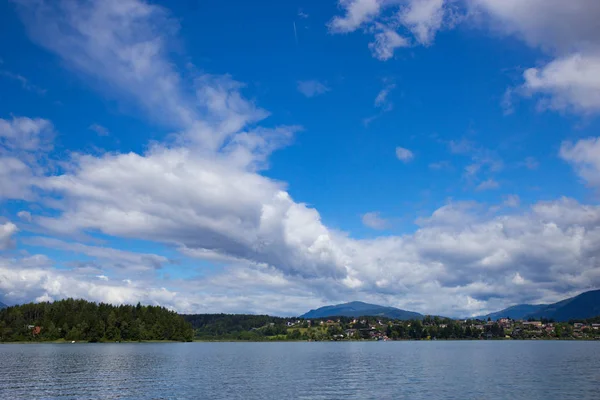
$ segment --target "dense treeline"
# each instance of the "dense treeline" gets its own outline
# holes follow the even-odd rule
[[[478,329],[470,324],[463,324],[451,319],[427,316],[422,320],[398,321],[380,317],[362,317],[358,318],[346,317],[324,318],[312,319],[282,318],[263,315],[198,314],[196,315],[182,315],[194,328],[196,338],[202,340],[246,340],[251,341],[274,340],[330,340],[351,339],[355,340],[370,339],[386,336],[391,339],[402,340],[416,340],[434,337],[440,339],[474,339],[488,333],[490,337],[504,337],[504,331],[499,325],[495,324],[483,329]]]
[[[156,340],[191,341],[193,337],[193,328],[181,316],[164,308],[155,306],[129,305],[114,306],[102,303],[98,304],[82,300],[67,299],[50,303],[32,303],[0,309],[0,341],[53,341],[57,340],[99,342],[104,341],[133,341]]]
[[[193,315],[182,315],[185,320],[191,324],[195,331],[196,338],[203,340],[262,340],[268,337],[284,335],[287,333],[286,323],[287,319],[265,315],[223,314],[195,314]]]
[[[569,320],[570,325],[571,324],[576,323],[595,324],[600,324],[600,316],[598,316],[594,317],[585,319],[575,319]]]

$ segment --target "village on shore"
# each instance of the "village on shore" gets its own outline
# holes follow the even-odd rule
[[[426,316],[423,320],[402,321],[386,320],[365,317],[348,319],[340,318],[321,320],[303,320],[288,321],[286,324],[293,337],[295,332],[300,332],[302,339],[306,336],[308,340],[359,340],[363,339],[380,340],[411,340],[466,339],[577,339],[600,340],[600,318],[596,321],[568,322],[558,323],[547,320],[515,320],[508,318],[501,318],[496,321],[466,320],[451,320],[444,318]]]
[[[557,322],[550,320],[515,320],[508,318],[501,318],[496,321],[471,319],[456,320],[450,318],[426,316],[422,319],[408,320],[397,320],[380,317],[334,317],[311,319],[242,315],[206,315],[184,316],[194,327],[196,340],[231,340],[254,341],[284,340],[311,341],[388,340],[494,340],[507,339],[522,340],[533,339],[600,340],[600,317],[587,320],[563,322]]]

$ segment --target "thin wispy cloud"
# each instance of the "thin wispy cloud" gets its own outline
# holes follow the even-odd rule
[[[370,212],[363,214],[361,218],[364,225],[372,229],[379,230],[383,230],[388,228],[390,224],[388,220],[382,218],[379,212]]]
[[[297,90],[302,94],[308,98],[310,98],[325,94],[331,90],[328,86],[321,82],[317,80],[307,80],[303,81],[297,81]]]
[[[22,88],[25,90],[35,93],[39,95],[46,95],[47,90],[39,87],[33,84],[25,77],[19,74],[16,74],[9,71],[4,70],[0,70],[0,76],[9,79],[19,82]]]
[[[93,131],[100,136],[109,136],[110,134],[109,130],[106,128],[98,124],[93,123],[95,124],[90,125],[88,129]]]
[[[476,188],[477,191],[481,191],[494,190],[499,188],[500,186],[498,182],[493,179],[487,179],[479,184]]]
[[[396,84],[392,82],[388,79],[384,79],[384,86],[377,94],[374,100],[374,107],[380,111],[376,114],[363,119],[363,124],[368,127],[373,121],[379,118],[385,114],[393,110],[394,104],[389,98],[390,93],[396,88]]]

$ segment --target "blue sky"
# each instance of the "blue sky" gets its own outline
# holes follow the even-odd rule
[[[0,301],[10,304],[81,296],[96,301],[160,304],[182,312],[264,312],[289,316],[328,303],[362,300],[423,312],[456,316],[473,315],[521,302],[548,302],[600,286],[599,130],[600,77],[599,5],[594,1],[440,0],[224,1],[220,2],[70,1],[14,0],[0,4]]]

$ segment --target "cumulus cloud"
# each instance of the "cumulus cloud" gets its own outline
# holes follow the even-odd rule
[[[267,128],[254,125],[269,115],[242,95],[243,85],[231,77],[204,74],[193,80],[193,93],[189,93],[167,56],[165,35],[176,25],[162,8],[139,1],[127,0],[92,3],[40,2],[34,12],[30,1],[21,1],[24,20],[34,39],[63,59],[69,66],[93,81],[104,81],[112,92],[124,94],[152,114],[164,110],[165,122],[181,128],[172,142],[152,144],[145,153],[73,154],[57,172],[44,174],[32,183],[39,192],[51,194],[53,211],[31,217],[45,232],[69,235],[99,233],[114,238],[132,238],[167,244],[195,256],[213,260],[220,255],[228,267],[209,277],[180,280],[160,280],[154,275],[131,277],[91,266],[56,269],[47,258],[0,260],[0,290],[13,301],[82,297],[98,301],[162,304],[181,311],[302,311],[324,302],[354,298],[380,302],[418,311],[451,315],[479,314],[515,302],[553,301],[574,292],[600,286],[600,267],[596,261],[600,242],[600,208],[565,199],[536,205],[518,214],[497,215],[477,204],[451,203],[435,211],[430,218],[422,219],[415,233],[361,240],[326,226],[317,210],[292,198],[283,183],[257,173],[272,151],[289,141],[294,127]],[[89,256],[104,263],[116,258],[131,263],[144,262],[141,255],[52,239],[51,244]],[[342,27],[359,26],[370,18],[357,8]],[[472,158],[480,167],[496,168],[483,150]],[[376,106],[387,109],[387,92],[376,99]],[[566,157],[574,160],[592,157],[566,151]]]
[[[369,47],[374,57],[382,61],[385,61],[393,57],[396,48],[409,47],[409,41],[405,38],[401,36],[395,31],[380,24],[379,31],[374,36],[374,41],[369,43]]]
[[[445,0],[410,0],[404,8],[400,10],[398,15],[399,19],[413,34],[418,43],[425,45],[431,44],[436,33],[441,28],[444,18],[444,8]]]
[[[412,151],[406,148],[398,146],[395,151],[396,155],[397,158],[401,161],[405,163],[407,163],[411,161],[414,157],[414,155]]]
[[[18,230],[17,226],[11,222],[7,222],[0,225],[0,250],[5,250],[14,246],[14,241],[12,237]]]
[[[44,173],[45,168],[40,162],[40,158],[53,148],[52,141],[54,134],[54,130],[50,121],[38,118],[18,117],[13,117],[9,120],[0,118],[0,199],[31,199],[35,196],[31,191],[31,186],[36,178]]]
[[[14,117],[10,120],[0,119],[0,155],[2,151],[46,151],[51,147],[53,132],[53,127],[50,121],[38,118],[33,119],[25,117]]]
[[[374,58],[385,61],[393,57],[396,49],[418,44],[427,46],[432,43],[437,32],[446,25],[452,25],[451,17],[455,14],[447,12],[449,0],[403,0],[395,1],[373,0],[340,0],[339,5],[344,12],[344,16],[335,16],[328,24],[331,33],[349,33],[361,28],[367,33],[373,35],[374,39],[368,46]],[[398,30],[403,30],[406,34],[400,34]],[[412,40],[406,37],[412,35]]]
[[[314,97],[328,92],[331,89],[324,84],[316,80],[309,80],[305,81],[299,81],[297,85],[298,91],[308,98]]]
[[[531,68],[526,70],[524,74],[525,81],[522,87],[525,92],[530,94],[539,93],[545,96],[540,104],[545,107],[557,110],[570,110],[586,114],[600,111],[600,52],[596,55],[586,55],[578,53],[557,59],[540,68]]]
[[[329,23],[329,28],[332,33],[346,33],[351,32],[357,29],[374,18],[380,13],[382,0],[338,0],[339,7],[344,10],[345,15],[334,17]]]
[[[575,170],[580,177],[591,186],[598,188],[600,187],[600,137],[592,138],[582,139],[574,143],[570,142],[563,142],[560,149],[560,157],[572,164]]]
[[[549,51],[563,53],[581,49],[598,44],[600,36],[600,28],[596,22],[600,13],[600,3],[593,0],[574,0],[570,1],[556,0],[468,0],[469,4],[490,17],[493,29],[503,33],[516,35],[524,40],[531,46],[539,46]]]
[[[522,94],[529,95],[538,94],[542,96],[541,107],[569,111],[586,114],[599,112],[600,107],[600,27],[597,22],[600,17],[600,3],[592,0],[575,0],[571,1],[553,0],[533,0],[529,1],[511,0],[471,0],[470,4],[489,17],[493,28],[502,33],[517,36],[533,47],[539,47],[556,58],[542,66],[527,69],[524,74],[524,83],[516,90],[509,89],[511,94]]]

